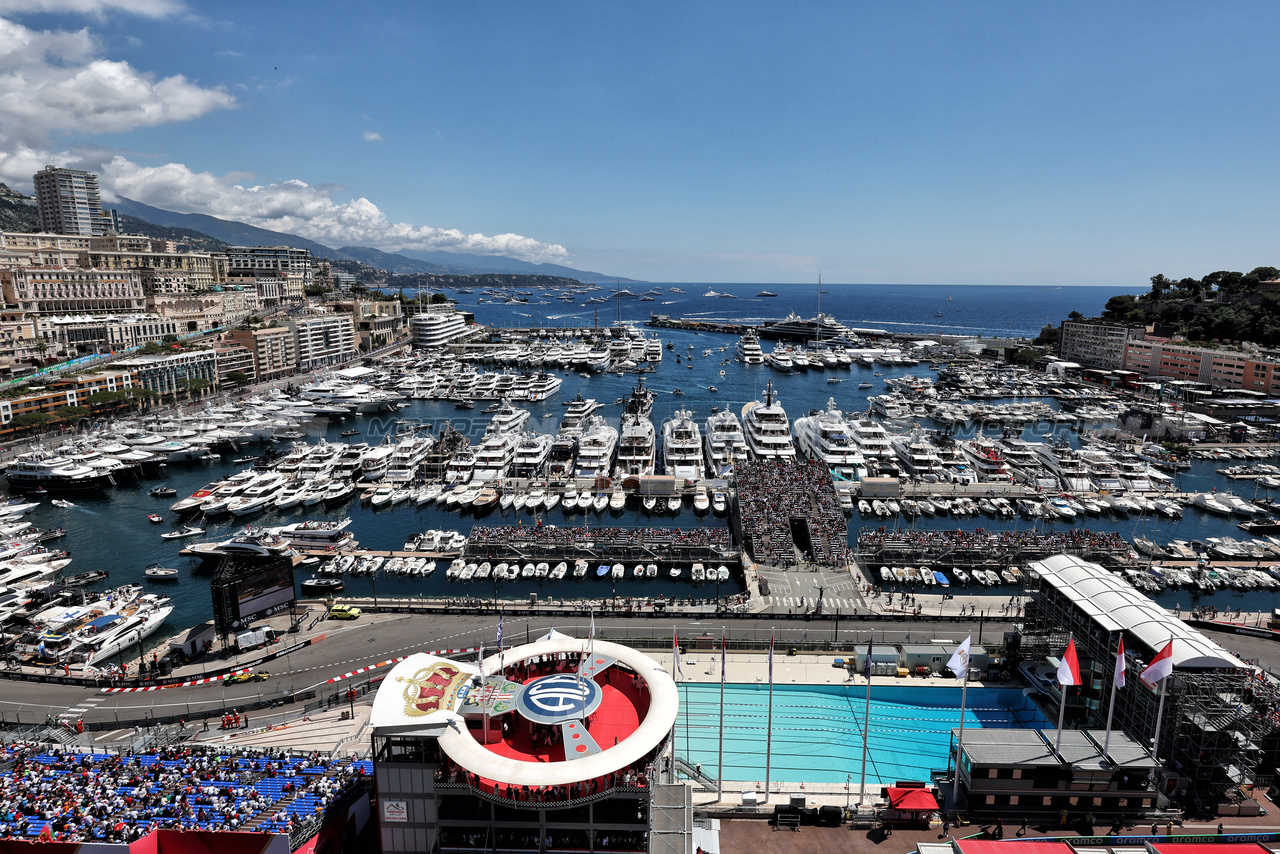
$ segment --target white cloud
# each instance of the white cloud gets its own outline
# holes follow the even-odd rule
[[[244,173],[219,176],[190,170],[185,164],[171,163],[156,167],[142,166],[118,155],[100,167],[104,194],[123,196],[161,208],[240,221],[268,229],[298,234],[329,246],[362,245],[393,251],[404,249],[439,250],[514,257],[533,262],[563,262],[569,253],[564,247],[516,234],[486,235],[445,228],[391,222],[375,204],[364,197],[336,203],[329,195],[337,188],[312,186],[296,179],[265,185],[249,183],[253,177]]]
[[[362,134],[364,141],[375,142],[380,142],[384,140],[380,133],[373,131],[366,131]]]
[[[99,17],[108,12],[117,11],[155,18],[167,17],[185,10],[185,4],[176,0],[0,0],[0,14],[47,13],[80,14]]]
[[[88,31],[34,30],[10,20],[0,19],[0,147],[44,144],[51,135],[61,132],[88,134],[128,131],[137,128],[189,120],[215,110],[233,107],[236,99],[222,88],[204,88],[179,75],[157,79],[154,75],[138,71],[126,62],[102,59],[97,42]]]

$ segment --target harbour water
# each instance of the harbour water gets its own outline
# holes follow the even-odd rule
[[[50,545],[69,550],[75,560],[66,572],[110,571],[109,585],[142,580],[144,567],[156,563],[181,569],[181,583],[151,586],[172,596],[175,606],[168,627],[186,627],[211,617],[207,576],[194,574],[194,561],[177,555],[186,542],[159,539],[178,522],[166,508],[174,499],[152,499],[146,490],[160,482],[173,487],[182,498],[209,482],[242,468],[224,459],[210,463],[171,464],[163,478],[109,490],[94,498],[77,497],[75,508],[55,508],[46,501],[28,517],[41,528],[64,526],[69,535]],[[884,380],[906,374],[928,375],[929,367],[866,367],[782,375],[767,367],[734,363],[732,336],[662,330],[661,337],[675,345],[645,382],[658,393],[652,417],[657,426],[683,405],[702,423],[714,406],[738,412],[745,403],[758,399],[770,379],[792,420],[834,399],[845,413],[865,411],[868,395],[885,392]],[[1104,288],[910,287],[864,286],[860,296],[830,286],[821,306],[846,324],[888,327],[896,309],[899,324],[951,334],[1034,335],[1047,317],[1058,321],[1073,309],[1094,314],[1114,291]],[[443,567],[430,577],[348,578],[347,595],[507,598],[599,598],[617,596],[709,597],[739,592],[739,584],[693,586],[687,578],[547,580],[532,579],[464,584],[445,579]],[[476,516],[409,504],[376,511],[353,500],[348,506],[260,514],[251,524],[276,525],[303,518],[353,518],[351,529],[365,549],[400,549],[412,534],[434,527],[468,532]],[[437,431],[446,421],[478,442],[488,419],[479,408],[462,412],[447,402],[413,400],[398,413],[337,421],[316,420],[305,427],[308,440],[377,442],[407,419]],[[708,285],[662,285],[687,290],[683,312],[701,311],[725,319],[778,318],[791,308],[805,316],[816,308],[816,288],[784,285],[714,285],[744,294],[739,300],[693,297],[708,290]],[[1078,521],[1077,526],[1164,541],[1222,536],[1246,537],[1231,518],[1212,517],[1190,507],[1179,521],[1102,516]],[[542,403],[524,404],[533,413],[527,428],[554,434],[565,402],[580,392],[605,404],[601,412],[616,425],[622,407],[616,403],[634,386],[635,376],[598,375],[588,378],[566,371],[558,395]],[[851,538],[863,527],[916,525],[922,528],[978,530],[1066,529],[1068,523],[987,518],[863,519],[855,512],[849,522]],[[566,525],[679,526],[726,525],[721,517],[697,515],[687,504],[681,513],[649,516],[633,508],[618,516],[549,513],[543,523]],[[1275,607],[1280,596],[1268,591],[1222,590],[1207,596],[1183,589],[1153,594],[1162,605],[1186,608],[1200,604],[1257,611]],[[1176,478],[1182,492],[1232,488],[1247,499],[1253,498],[1254,483],[1230,481],[1214,471],[1224,463],[1197,460]],[[495,325],[530,323],[521,313],[568,308],[567,304],[547,305],[478,305],[477,320]],[[1025,428],[1025,438],[1043,439],[1060,434],[1077,441],[1066,425],[1046,423]],[[534,524],[534,516],[494,510],[479,521],[483,524]],[[668,297],[649,302],[623,300],[623,318],[641,319]],[[244,521],[213,520],[205,539],[221,538],[244,526]],[[573,314],[550,319],[561,324],[593,322],[595,306],[576,306]],[[970,592],[999,592],[1001,588],[952,588],[958,599]],[[937,319],[932,301],[950,307],[954,316]],[[766,288],[780,296],[750,301],[748,295]],[[145,517],[160,511],[169,524],[153,525]],[[363,433],[345,440],[338,433],[355,426]],[[977,433],[977,425],[959,428],[960,437]],[[892,308],[889,290],[897,292],[898,309]],[[858,383],[870,381],[872,389],[857,389]],[[615,305],[600,308],[616,315]]]

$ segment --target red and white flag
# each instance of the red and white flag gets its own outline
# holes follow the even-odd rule
[[[675,670],[679,677],[683,679],[683,672],[682,663],[680,659],[680,654],[677,630],[673,628],[673,657],[675,665]]]
[[[1171,640],[1152,660],[1142,672],[1140,678],[1149,685],[1154,685],[1161,680],[1171,675],[1173,670],[1173,641]]]
[[[768,680],[771,685],[773,681],[773,670],[774,648],[774,636],[771,635],[770,645],[768,655]]]
[[[1074,638],[1071,638],[1066,649],[1063,654],[1057,673],[1057,678],[1061,686],[1073,686],[1081,684],[1081,679],[1074,642]]]
[[[1124,687],[1126,682],[1126,664],[1124,654],[1123,638],[1121,638],[1119,644],[1113,682],[1114,686],[1118,688]]]
[[[726,639],[724,635],[722,635],[722,649],[721,672],[721,682],[722,684],[726,682],[726,677],[725,673],[727,662],[727,650]]]

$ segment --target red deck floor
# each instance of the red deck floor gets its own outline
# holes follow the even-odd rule
[[[638,691],[632,687],[629,675],[620,677],[615,670],[613,681],[621,684],[604,684],[597,678],[602,695],[601,704],[588,720],[587,730],[603,750],[623,740],[637,729],[642,719],[643,710],[647,707],[647,698],[641,698]],[[496,754],[521,761],[544,762],[562,761],[565,757],[563,744],[556,743],[537,748],[532,744],[530,724],[513,711],[490,720],[490,726],[500,726],[505,719],[510,725],[510,731],[504,738],[486,746]]]

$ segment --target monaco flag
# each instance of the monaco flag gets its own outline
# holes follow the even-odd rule
[[[1124,655],[1123,638],[1120,638],[1113,683],[1115,687],[1120,688],[1125,686],[1126,665]]]
[[[1066,649],[1063,654],[1057,673],[1057,678],[1061,686],[1073,686],[1081,684],[1080,674],[1074,642],[1074,638],[1071,638]]]
[[[1171,640],[1152,660],[1142,672],[1140,678],[1150,685],[1154,685],[1161,680],[1171,675],[1173,668],[1173,641]]]

